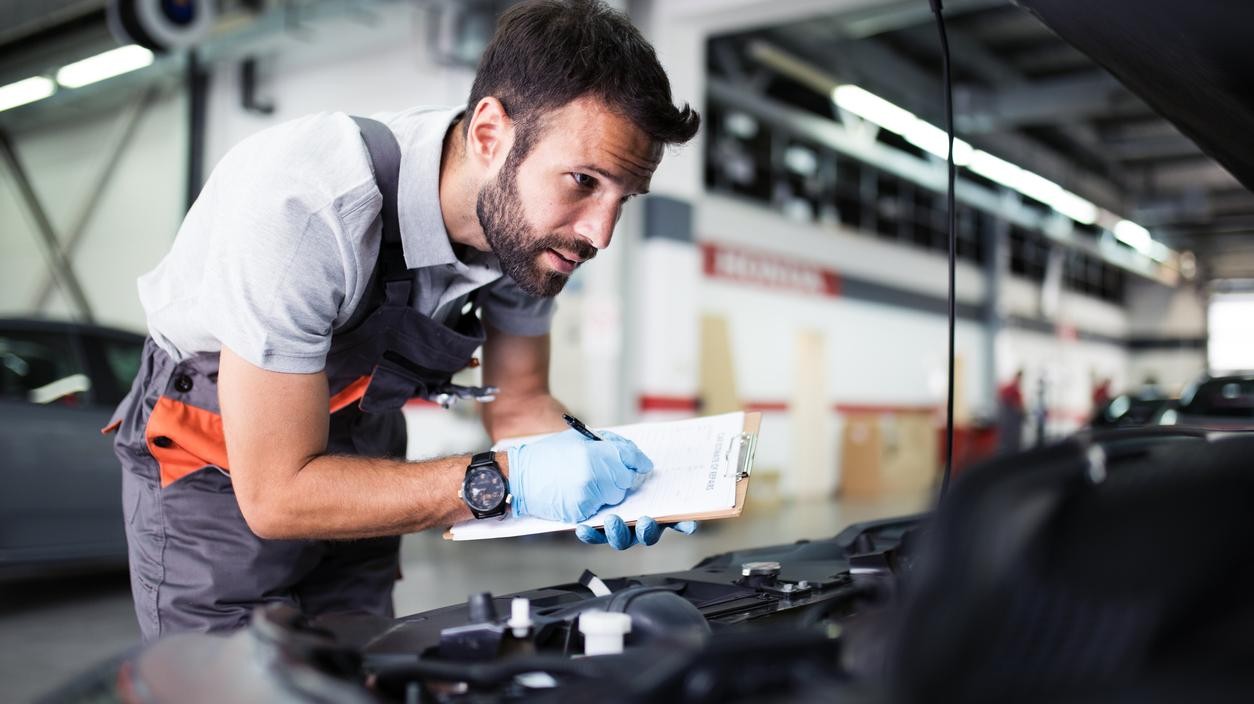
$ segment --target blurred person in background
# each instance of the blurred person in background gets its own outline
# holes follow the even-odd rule
[[[998,434],[999,454],[1010,454],[1020,451],[1022,446],[1023,426],[1025,418],[1025,405],[1021,387],[1024,373],[1020,368],[1010,380],[1000,386],[998,390]]]
[[[1110,400],[1112,396],[1112,379],[1109,377],[1100,377],[1094,373],[1091,397],[1093,411],[1096,412],[1105,406]]]

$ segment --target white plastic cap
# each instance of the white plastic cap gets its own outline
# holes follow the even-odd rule
[[[506,625],[512,629],[513,635],[518,638],[522,638],[526,636],[527,632],[533,624],[530,615],[530,608],[529,599],[522,597],[516,597],[511,602],[511,615]]]
[[[585,642],[584,654],[589,656],[615,654],[623,652],[625,635],[631,632],[631,616],[625,613],[593,611],[586,611],[581,614],[579,621],[579,630],[583,634]]]

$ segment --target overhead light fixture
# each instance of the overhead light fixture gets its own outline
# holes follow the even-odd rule
[[[1148,230],[1134,222],[1125,219],[1116,223],[1113,229],[1116,239],[1143,254],[1150,255],[1154,241]]]
[[[153,61],[153,53],[146,48],[136,45],[128,45],[100,53],[96,55],[64,66],[56,74],[57,83],[68,88],[77,88],[149,66]]]
[[[960,139],[954,139],[954,162],[989,180],[1043,203],[1055,211],[1083,225],[1095,225],[1102,212],[1095,204],[1040,175],[981,150]],[[856,85],[842,84],[832,89],[831,99],[839,108],[901,136],[915,146],[942,159],[948,158],[948,133],[908,111]],[[1113,227],[1116,238],[1148,257],[1162,263],[1172,255],[1171,249],[1153,239],[1146,229],[1128,220],[1119,220]]]
[[[1152,239],[1148,256],[1161,264],[1166,263],[1173,252],[1167,246],[1160,242]]]
[[[850,84],[841,84],[832,90],[832,100],[839,107],[897,134],[902,134],[916,123],[919,119],[912,113],[858,86]]]
[[[35,76],[8,84],[0,87],[0,111],[4,111],[49,97],[56,91],[56,85],[51,79],[41,76]]]
[[[943,159],[948,157],[948,133],[920,118],[909,111],[855,85],[843,83],[832,90],[832,100],[839,107],[882,128],[901,136],[914,145]],[[959,165],[965,165],[970,158],[973,150],[969,144],[955,138],[954,145],[955,162]]]
[[[968,166],[971,171],[1000,185],[1017,190],[1018,183],[1022,169],[1016,165],[978,149],[972,156]]]
[[[923,120],[919,119],[901,135],[912,144],[942,159],[947,159],[949,145],[947,132]],[[955,139],[953,144],[954,148],[954,160],[956,165],[965,166],[969,163],[975,150],[970,144],[960,139]]]
[[[982,151],[976,150],[967,142],[956,138],[953,143],[955,164],[965,166],[982,176],[1037,200],[1080,223],[1090,225],[1097,220],[1098,209],[1094,204],[1039,175]],[[942,159],[948,157],[949,140],[947,132],[900,107],[855,85],[845,84],[832,89],[832,99],[838,107],[899,135],[912,144]]]
[[[1072,193],[1064,190],[1054,196],[1056,197],[1048,204],[1057,211],[1081,224],[1092,225],[1097,221],[1099,210],[1095,204]]]

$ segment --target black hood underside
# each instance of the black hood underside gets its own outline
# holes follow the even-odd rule
[[[1254,28],[1254,1],[1242,0],[1015,0],[1063,39],[1101,65],[1237,178],[1247,189],[1254,190],[1254,53],[1251,49],[1251,32]]]

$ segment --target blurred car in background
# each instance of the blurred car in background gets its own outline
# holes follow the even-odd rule
[[[1167,409],[1160,414],[1159,423],[1166,425],[1176,425],[1223,430],[1254,430],[1254,373],[1206,378],[1192,385],[1183,392],[1176,407]]]
[[[0,575],[10,577],[54,570],[126,564],[126,544],[123,530],[119,467],[111,449],[111,438],[100,433],[118,402],[127,393],[140,364],[143,336],[111,328],[51,321],[0,319],[0,481]]]
[[[1159,424],[1163,414],[1177,407],[1178,401],[1153,388],[1148,388],[1137,392],[1117,395],[1097,409],[1089,425],[1094,429],[1133,428]]]

